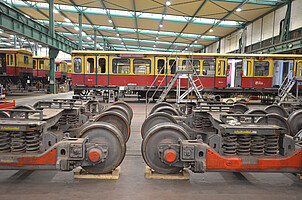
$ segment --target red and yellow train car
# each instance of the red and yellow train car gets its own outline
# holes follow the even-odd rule
[[[92,86],[120,86],[127,87],[129,90],[149,86],[166,86],[177,71],[190,63],[194,68],[196,72],[194,79],[199,78],[204,88],[215,90],[229,88],[245,90],[255,89],[259,91],[265,89],[277,87],[281,85],[285,74],[290,70],[296,70],[301,76],[301,70],[298,65],[302,60],[302,55],[272,54],[261,55],[253,54],[226,54],[196,53],[192,54],[182,53],[173,54],[169,53],[143,52],[104,51],[73,51],[72,56],[72,73],[73,85]],[[188,86],[188,79],[181,79],[181,86],[184,87]],[[233,82],[228,84],[228,79]],[[233,69],[231,74],[230,65]],[[280,65],[278,69],[277,61]]]
[[[33,64],[32,53],[26,50],[14,49],[0,49],[0,83],[7,87],[7,85],[17,85],[17,84],[24,88],[26,84],[30,84],[31,81],[33,76]]]
[[[50,70],[49,62],[49,58],[44,56],[33,56],[33,75],[35,78],[49,80]]]
[[[56,60],[55,63],[55,78],[61,81],[65,81],[67,78],[67,62],[65,61],[60,60]]]
[[[72,64],[71,63],[67,63],[67,78],[70,79],[72,78]]]

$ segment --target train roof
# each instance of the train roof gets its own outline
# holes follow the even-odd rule
[[[18,53],[27,55],[32,56],[32,53],[29,51],[21,49],[0,49],[0,53]]]
[[[45,56],[33,56],[34,59],[40,59],[49,60],[49,57]]]
[[[302,58],[302,55],[296,54],[238,54],[230,53],[232,54],[214,53],[190,53],[162,52],[144,52],[124,51],[83,51],[75,50],[77,51],[72,51],[72,54],[108,54],[106,55],[120,54],[121,57],[140,57],[136,55],[150,55],[171,56],[173,57],[178,56],[192,56],[198,58],[198,57],[202,58],[211,57],[231,57],[235,58],[248,57],[264,57],[269,58],[289,58],[287,59],[294,58]]]
[[[55,60],[55,63],[63,63],[67,64],[67,62],[63,60]]]

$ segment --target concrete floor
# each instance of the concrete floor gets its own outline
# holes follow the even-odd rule
[[[267,200],[286,199],[302,199],[302,180],[298,180],[298,178],[291,174],[255,173],[210,173],[198,174],[190,173],[191,176],[189,181],[162,180],[147,180],[144,178],[145,170],[145,164],[140,153],[141,138],[140,135],[140,127],[145,117],[145,104],[136,102],[133,100],[130,104],[134,111],[134,116],[131,127],[131,137],[127,144],[127,153],[125,158],[121,165],[121,174],[119,180],[81,180],[73,179],[73,172],[48,171],[10,170],[6,170],[0,171],[0,199],[6,200],[15,199],[48,200],[70,199],[74,200],[93,199],[108,199],[112,200],[119,199],[139,200],[178,199],[207,199],[205,200],[218,199],[263,199]],[[70,97],[72,93],[67,94],[49,95],[23,98],[16,101],[17,104],[32,104],[38,100],[49,100],[53,98],[65,98]]]

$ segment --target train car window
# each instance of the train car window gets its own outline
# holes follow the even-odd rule
[[[63,64],[63,71],[66,71],[66,64]]]
[[[164,59],[159,59],[157,62],[157,73],[160,74],[165,74],[165,69],[164,71],[165,66],[165,62]]]
[[[10,61],[11,63],[9,64],[13,66],[14,65],[13,62],[13,55],[10,55]],[[27,62],[27,64],[28,64],[28,63]]]
[[[44,61],[42,60],[40,60],[39,63],[39,69],[42,69],[42,65],[44,65]]]
[[[251,61],[244,61],[243,74],[243,76],[249,76],[250,74],[249,73],[251,69]]]
[[[106,73],[106,59],[104,58],[99,58],[99,62],[98,71],[100,73]]]
[[[57,63],[56,66],[56,71],[59,72],[59,63]]]
[[[149,59],[134,59],[133,62],[133,70],[134,74],[150,74],[151,66],[151,60]]]
[[[87,64],[87,71],[86,69],[87,73],[94,73],[94,58],[88,58],[87,61],[86,66]]]
[[[28,56],[24,56],[24,64],[29,64],[29,61]]]
[[[130,60],[128,59],[115,59],[117,58],[113,59],[112,68],[112,72],[114,73],[129,74],[130,72]]]
[[[254,75],[257,76],[268,76],[269,74],[269,62],[267,61],[255,61],[254,64]]]
[[[196,71],[196,72],[199,76],[200,70],[200,61],[198,60],[193,60],[193,63],[192,60],[183,60],[182,65],[185,70],[185,67],[190,67],[188,66],[193,65],[193,67]]]
[[[33,69],[36,69],[36,60],[33,60]]]
[[[206,76],[214,76],[215,74],[215,69],[216,61],[214,60],[204,60],[203,63],[203,67],[202,74]]]
[[[175,74],[176,72],[176,62],[173,58],[173,60],[169,60],[170,72],[170,74]]]
[[[74,72],[77,73],[81,73],[82,71],[82,59],[80,58],[74,58]]]

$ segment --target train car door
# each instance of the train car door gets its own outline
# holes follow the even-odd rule
[[[254,71],[253,86],[255,88],[270,88],[272,87],[272,83],[273,67],[274,63],[272,59],[265,59],[257,60],[259,59],[254,59],[254,63],[253,68],[254,68],[253,73]]]
[[[217,58],[216,61],[216,68],[215,83],[215,87],[226,87],[227,83],[227,78],[226,74],[227,76],[226,70],[227,72],[227,59],[225,58]]]
[[[157,78],[155,81],[155,86],[166,86],[167,82],[167,69],[168,69],[166,61],[166,57],[155,57],[155,76],[154,78],[158,77]]]
[[[5,54],[0,54],[0,74],[5,74],[6,72],[6,58]]]
[[[96,84],[99,85],[107,85],[109,84],[108,79],[109,79],[108,75],[109,73],[108,62],[108,56],[97,56],[97,62],[96,79]]]
[[[215,82],[216,64],[216,60],[214,59],[204,59],[206,60],[201,60],[202,66],[202,77],[200,79],[204,87],[213,88],[215,87]]]
[[[253,68],[254,60],[252,59],[243,59],[242,64],[242,72],[241,87],[244,88],[252,88],[253,86]],[[238,74],[240,71],[239,69]],[[237,71],[237,68],[236,69]]]
[[[298,81],[298,87],[301,88],[302,88],[302,60],[295,60],[294,75],[295,73],[296,78]]]
[[[97,84],[96,79],[96,56],[84,56],[85,58],[85,63],[84,67],[85,75],[85,85],[95,85]]]
[[[167,75],[168,73],[167,80],[167,84],[169,83],[175,74],[176,73],[176,69],[178,65],[176,58],[172,58],[168,60],[168,66]],[[177,83],[178,82],[176,82],[172,85],[176,87]]]

